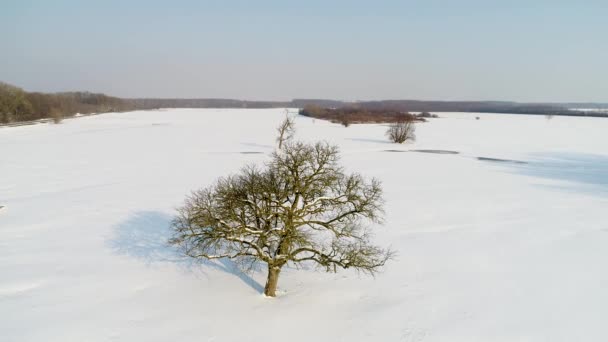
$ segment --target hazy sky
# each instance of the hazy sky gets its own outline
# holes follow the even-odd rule
[[[248,0],[168,1],[0,0],[0,79],[30,90],[45,91],[86,90],[127,97],[211,97],[278,100],[296,98],[331,98],[349,100],[384,99],[498,100],[535,101],[589,101],[608,102],[608,1],[513,0],[395,1],[284,0],[280,1]]]

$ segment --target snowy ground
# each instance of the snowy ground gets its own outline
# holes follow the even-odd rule
[[[287,270],[279,281],[281,296],[272,300],[261,295],[265,273],[239,274],[228,262],[200,265],[178,257],[165,243],[173,211],[189,190],[201,187],[247,163],[262,163],[273,149],[275,128],[284,115],[284,110],[170,110],[103,115],[69,120],[60,125],[41,125],[0,129],[0,205],[7,206],[0,210],[0,341],[26,341],[562,341],[608,341],[608,219],[608,119],[477,114],[447,114],[418,126],[416,143],[402,146],[385,143],[383,125],[354,125],[349,128],[298,116],[297,137],[304,140],[325,139],[340,145],[347,169],[382,179],[386,194],[386,224],[377,230],[377,243],[392,246],[399,255],[375,280],[349,271],[336,274]],[[384,151],[425,149],[456,151],[460,154]],[[503,162],[477,157],[511,160]]]

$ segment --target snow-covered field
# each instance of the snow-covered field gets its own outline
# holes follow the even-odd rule
[[[297,116],[297,138],[304,140],[327,140],[340,145],[346,169],[383,180],[386,203],[385,225],[377,229],[376,243],[394,248],[399,255],[374,280],[349,271],[333,274],[304,270],[284,270],[279,281],[280,296],[272,300],[261,295],[265,275],[263,271],[249,275],[239,274],[229,262],[198,264],[183,259],[165,244],[172,215],[190,190],[202,187],[248,163],[262,163],[274,148],[275,128],[284,116],[284,110],[172,110],[111,114],[67,120],[63,124],[0,128],[0,206],[7,206],[0,210],[0,341],[370,341],[608,341],[608,119],[504,115],[450,113],[417,126],[418,142],[402,146],[385,142],[383,125],[355,125],[347,127]],[[388,152],[384,150],[452,150],[460,153]],[[477,157],[509,160],[481,160]]]
[[[592,112],[599,112],[604,113],[608,112],[608,108],[572,108],[571,110],[579,111]]]

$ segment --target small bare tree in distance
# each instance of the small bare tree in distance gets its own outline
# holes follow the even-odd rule
[[[392,251],[372,245],[368,223],[381,223],[382,205],[382,190],[378,180],[367,181],[359,174],[346,174],[339,164],[339,153],[337,148],[326,143],[308,144],[298,142],[285,144],[283,149],[275,152],[264,168],[246,167],[237,174],[219,179],[213,186],[191,193],[173,221],[174,236],[170,242],[183,248],[185,254],[193,258],[216,259],[223,258],[234,259],[242,264],[265,263],[268,271],[264,294],[270,297],[275,297],[280,272],[285,265],[289,264],[297,266],[306,263],[314,264],[329,272],[351,268],[373,275],[392,255]]]
[[[277,128],[278,135],[277,137],[278,149],[281,149],[286,142],[292,139],[295,133],[295,124],[294,119],[288,116],[288,113],[286,113],[286,117]]]
[[[49,114],[54,124],[60,124],[63,120],[63,116],[60,110],[55,108],[52,108]]]
[[[349,127],[351,123],[349,118],[348,118],[346,114],[340,114],[338,118],[341,125],[342,125],[347,128]]]
[[[415,125],[413,121],[409,120],[401,120],[397,122],[390,125],[386,133],[390,141],[401,144],[408,141],[415,141],[416,138],[415,133]]]

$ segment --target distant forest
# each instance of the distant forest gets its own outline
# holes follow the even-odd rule
[[[403,122],[426,121],[426,118],[436,117],[436,115],[426,112],[415,115],[408,112],[390,109],[374,108],[369,109],[365,108],[349,107],[330,108],[313,105],[307,105],[298,111],[300,115],[321,119],[341,124],[347,127],[351,124],[360,123],[390,123]]]
[[[84,114],[123,111],[133,110],[137,108],[132,101],[109,96],[102,94],[97,94],[86,92],[45,93],[33,92],[27,92],[20,88],[4,83],[0,83],[0,123],[7,123],[36,120],[47,118],[59,119],[72,116],[78,113]]]
[[[83,114],[130,111],[135,110],[166,108],[306,108],[317,107],[329,109],[344,109],[342,114],[365,112],[391,116],[398,112],[473,112],[553,115],[608,117],[608,112],[601,112],[596,108],[606,108],[608,105],[596,104],[558,104],[503,102],[493,101],[432,101],[398,100],[354,102],[314,99],[296,99],[289,101],[247,101],[228,99],[165,99],[153,98],[131,99],[114,97],[103,94],[84,92],[73,92],[51,93],[29,92],[9,84],[0,82],[0,123],[4,124],[9,123],[49,118],[59,121],[64,118],[73,116],[78,113]],[[571,110],[572,107],[590,108],[590,110]]]

